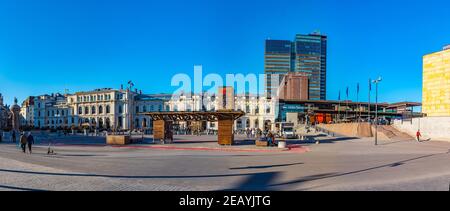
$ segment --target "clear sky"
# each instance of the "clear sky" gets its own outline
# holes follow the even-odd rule
[[[350,99],[355,100],[356,83],[361,83],[361,100],[367,100],[367,80],[381,75],[384,79],[380,86],[380,101],[421,101],[422,55],[443,49],[444,44],[450,44],[450,0],[292,0],[255,1],[235,0],[168,0],[162,1],[116,0],[0,0],[0,91],[10,104],[16,95],[21,102],[26,96],[57,92],[63,93],[66,88],[71,92],[104,87],[118,88],[129,80],[146,93],[170,92],[176,88],[170,86],[171,77],[178,73],[192,73],[194,64],[202,64],[204,73],[264,73],[264,40],[268,38],[275,39],[293,39],[296,33],[308,33],[318,30],[329,36],[328,51],[328,99],[337,99],[339,89],[344,95],[346,86],[350,86]]]

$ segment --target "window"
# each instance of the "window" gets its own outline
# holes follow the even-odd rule
[[[147,112],[147,107],[145,105],[141,108],[143,108],[143,112]]]
[[[101,114],[103,113],[103,107],[100,105],[98,109],[99,111],[98,110],[99,114]]]
[[[118,113],[121,113],[119,114],[123,113],[123,110],[121,105],[119,105],[118,109]]]
[[[61,113],[62,116],[66,115],[65,114],[64,110],[62,110]]]
[[[136,113],[139,113],[139,106],[136,106]]]
[[[267,106],[266,109],[266,113],[269,114],[270,114],[271,110],[269,106]]]
[[[84,114],[87,114],[85,115],[89,114],[89,108],[87,107],[83,108],[85,109],[84,112]]]
[[[106,107],[106,113],[109,114],[110,112],[110,106],[108,104]]]
[[[83,112],[82,111],[82,107],[79,107],[78,109],[78,113],[80,116]]]
[[[91,113],[94,114],[96,113],[96,109],[95,106],[92,106],[91,109]]]

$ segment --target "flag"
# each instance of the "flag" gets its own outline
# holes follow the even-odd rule
[[[349,87],[347,87],[346,91],[346,95],[348,99],[349,93]]]
[[[342,100],[341,99],[341,93],[339,89],[338,101]]]
[[[134,84],[131,80],[129,81],[128,82],[129,86],[132,86],[130,87],[134,86]]]

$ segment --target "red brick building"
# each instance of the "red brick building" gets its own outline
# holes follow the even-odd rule
[[[308,90],[309,89],[308,84],[308,76],[302,73],[296,73],[292,72],[287,74],[286,74],[280,84],[279,95],[280,99],[285,100],[300,100],[300,101],[309,99]]]

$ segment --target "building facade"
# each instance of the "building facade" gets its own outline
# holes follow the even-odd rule
[[[291,73],[286,74],[282,81],[281,82],[279,92],[279,99],[282,100],[307,100],[309,99],[308,94],[308,76],[307,76],[302,73],[295,73],[291,72]]]
[[[129,130],[145,128],[152,129],[152,121],[143,113],[150,112],[175,111],[214,111],[225,109],[240,111],[244,111],[247,115],[235,121],[235,130],[242,130],[250,128],[270,129],[272,124],[275,122],[276,110],[275,100],[248,94],[235,95],[232,87],[223,87],[227,93],[217,94],[213,93],[195,94],[178,94],[170,95],[166,94],[150,95],[142,94],[142,92],[134,91],[127,89],[100,89],[84,92],[79,92],[72,94],[58,94],[35,96],[28,97],[22,104],[21,112],[22,120],[22,125],[38,128],[54,129],[61,128],[70,128],[75,127],[80,128],[87,127],[101,129],[118,129]],[[216,122],[207,122],[204,128],[207,129],[217,130],[218,126]],[[188,128],[190,123],[185,122],[181,122],[177,124],[181,128]]]
[[[9,127],[9,123],[10,115],[11,114],[10,110],[8,106],[4,105],[3,101],[3,97],[1,93],[0,94],[0,130],[3,130],[8,128]]]
[[[243,94],[239,95],[234,95],[233,100],[233,106],[235,111],[244,111],[246,115],[236,120],[234,125],[236,130],[244,130],[248,128],[260,128],[261,130],[270,129],[275,120],[276,111],[275,100],[248,94]],[[222,109],[222,99],[215,94],[208,93],[204,93],[202,97],[202,94],[186,95],[181,94],[177,95],[173,95],[171,99],[165,102],[165,111],[216,111]],[[207,122],[204,128],[208,129],[217,130],[217,122]],[[179,122],[179,127],[184,128],[188,127],[188,122]]]
[[[273,96],[274,91],[278,88],[279,84],[283,79],[284,75],[290,72],[302,73],[308,75],[308,100],[326,100],[326,86],[327,64],[327,36],[316,33],[312,34],[306,35],[297,34],[293,42],[286,40],[266,40],[265,47],[265,63],[266,85],[266,91],[269,96]]]
[[[37,96],[32,96],[26,99],[22,104],[21,115],[24,118],[22,124],[38,128],[59,128],[86,127],[104,129],[138,129],[151,127],[151,123],[149,119],[142,114],[142,112],[163,110],[163,101],[143,94],[140,92],[123,89],[116,90],[107,88],[84,92],[78,92],[74,94],[57,94]]]
[[[450,46],[446,46],[443,51],[441,51],[423,56],[423,103],[422,112],[431,117],[450,116]]]

